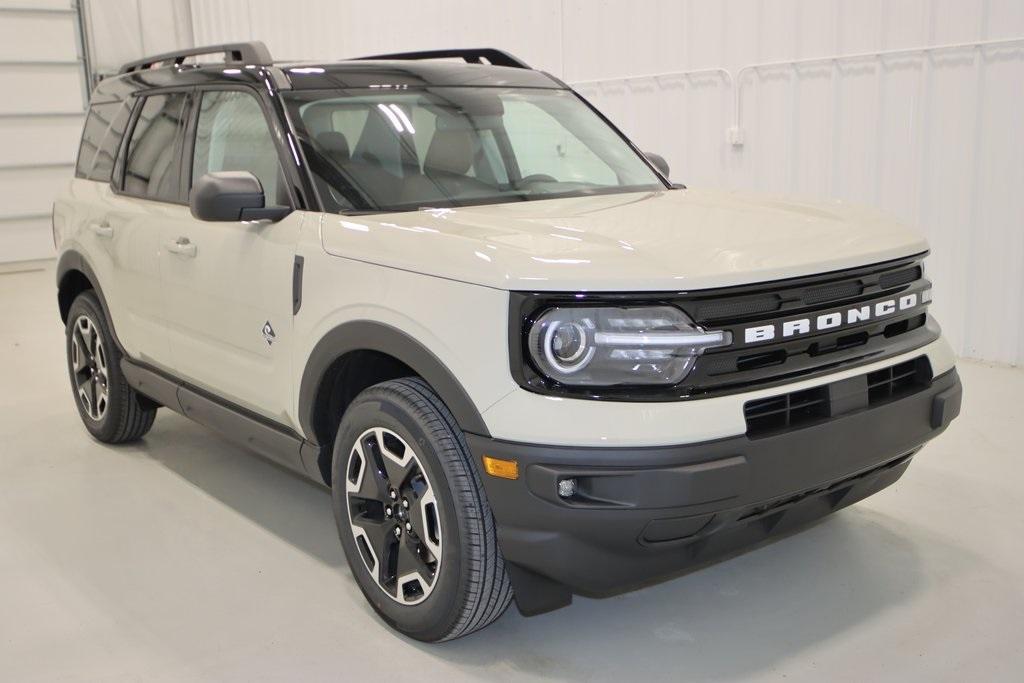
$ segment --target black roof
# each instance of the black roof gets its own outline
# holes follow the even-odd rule
[[[332,62],[274,63],[269,52],[261,42],[227,44],[188,49],[144,58],[124,65],[117,76],[103,80],[98,87],[93,99],[108,97],[122,98],[130,92],[154,88],[219,83],[267,84],[275,89],[293,89],[297,90],[384,87],[462,86],[563,88],[568,86],[547,73],[531,69],[522,61],[507,53],[492,48],[441,50],[385,55]],[[224,61],[216,64],[185,64],[187,58],[210,54],[224,55]],[[464,62],[442,61],[443,58],[461,58]]]
[[[322,63],[279,65],[291,82],[293,89],[353,88],[377,86],[403,86],[412,87],[435,86],[495,86],[552,88],[565,87],[547,73],[524,68],[439,61],[379,60],[353,60],[326,64]]]

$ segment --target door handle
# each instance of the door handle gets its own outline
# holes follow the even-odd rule
[[[197,246],[191,243],[187,237],[180,237],[174,242],[169,243],[165,246],[169,252],[188,258],[194,258],[197,253]]]
[[[105,221],[102,222],[90,224],[90,229],[98,236],[104,238],[111,238],[113,234],[113,228]]]

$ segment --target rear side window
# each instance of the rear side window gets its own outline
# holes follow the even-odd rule
[[[120,104],[100,144],[91,170],[89,174],[89,179],[105,182],[110,182],[116,157],[127,128],[131,113],[131,107],[125,102]]]
[[[266,119],[257,98],[247,93],[238,91],[210,91],[203,93],[198,117],[192,169],[192,183],[206,173],[225,171],[249,171],[260,181],[267,203],[289,204],[288,197],[276,148]]]
[[[76,166],[76,177],[105,182],[110,182],[115,157],[122,140],[130,115],[130,108],[127,103],[119,101],[91,104],[85,123]]]
[[[149,96],[144,100],[128,145],[125,167],[124,192],[139,197],[161,201],[175,202],[180,201],[181,147],[184,134],[187,93],[169,93]]]

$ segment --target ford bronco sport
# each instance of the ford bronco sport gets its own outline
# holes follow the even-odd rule
[[[436,642],[470,633],[497,619],[513,600],[525,615],[567,606],[573,594],[605,595],[642,585],[789,530],[881,490],[901,477],[915,454],[959,413],[961,391],[952,353],[928,311],[932,291],[922,265],[928,246],[920,236],[868,210],[690,189],[671,184],[663,159],[642,153],[598,111],[560,80],[494,49],[407,53],[322,64],[275,64],[262,43],[240,43],[160,55],[126,65],[93,92],[74,177],[54,203],[59,311],[66,326],[68,365],[75,402],[88,432],[104,443],[141,439],[161,405],[233,436],[252,449],[330,488],[341,542],[360,590],[385,621],[412,638]],[[224,61],[195,63],[208,54],[224,54]]]

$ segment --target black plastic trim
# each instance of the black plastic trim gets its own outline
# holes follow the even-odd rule
[[[942,432],[959,412],[962,388],[955,368],[944,373],[914,393],[878,406],[859,409],[811,426],[758,439],[743,435],[699,443],[652,447],[576,447],[517,443],[466,435],[474,459],[485,455],[517,461],[520,474],[518,481],[485,476],[481,479],[495,518],[502,552],[507,561],[527,574],[511,573],[517,601],[525,613],[538,613],[567,604],[570,593],[603,596],[651,583],[741,550],[866,497],[897,480],[921,446]],[[566,478],[577,479],[577,493],[567,499],[557,495],[557,482]]]
[[[238,408],[221,402],[192,388],[183,385],[178,388],[178,398],[182,414],[230,437],[254,451],[316,481],[318,477],[307,472],[301,457],[303,439],[290,430],[269,423],[261,418],[257,418]]]
[[[139,393],[180,414],[184,414],[179,401],[178,390],[180,386],[179,382],[156,370],[135,362],[125,356],[120,363],[121,371],[129,385]]]
[[[56,279],[59,297],[60,289],[67,275],[73,271],[81,272],[90,283],[94,292],[99,300],[106,319],[107,325],[113,339],[119,350],[123,352],[124,348],[117,335],[116,328],[111,317],[110,310],[95,272],[86,259],[81,253],[75,250],[68,250],[61,255],[58,261],[56,269]],[[61,311],[62,317],[62,322],[66,322],[63,318],[64,311]]]
[[[262,185],[257,177],[249,171],[222,171],[206,173],[196,180],[189,192],[189,205],[192,216],[198,220],[231,222],[264,220],[271,222],[278,222],[293,212],[292,206],[272,205],[268,206]]]
[[[307,459],[303,454],[318,450],[292,430],[269,419],[256,414],[164,372],[125,356],[121,360],[121,369],[128,382],[135,390],[168,408],[217,431],[256,452],[318,483],[324,483],[319,471],[314,464],[314,470],[307,469]]]
[[[175,66],[181,66],[188,57],[222,54],[225,58],[225,63],[238,63],[248,65],[270,65],[273,61],[270,53],[265,44],[259,41],[230,43],[197,47],[173,51],[150,56],[125,64],[119,69],[118,74],[126,74],[152,68],[156,65],[162,65],[166,62],[170,62]]]
[[[302,378],[299,394],[299,422],[308,439],[316,439],[315,409],[321,397],[322,381],[330,366],[346,353],[362,350],[380,352],[395,358],[408,366],[436,391],[454,416],[463,431],[488,436],[486,425],[472,400],[454,375],[430,350],[402,331],[379,322],[361,320],[341,324],[323,336],[310,353]]]
[[[382,54],[355,58],[356,61],[377,60],[421,60],[455,58],[461,58],[468,63],[480,64],[482,59],[491,65],[527,69],[532,69],[524,61],[504,51],[493,48],[478,48],[474,49],[445,49]]]
[[[294,259],[292,283],[293,303],[293,315],[297,315],[301,308],[302,302],[304,257],[300,255],[296,255]]]
[[[930,418],[931,426],[935,429],[939,429],[949,425],[960,414],[962,403],[963,392],[962,385],[958,382],[952,386],[937,394],[933,403]]]

